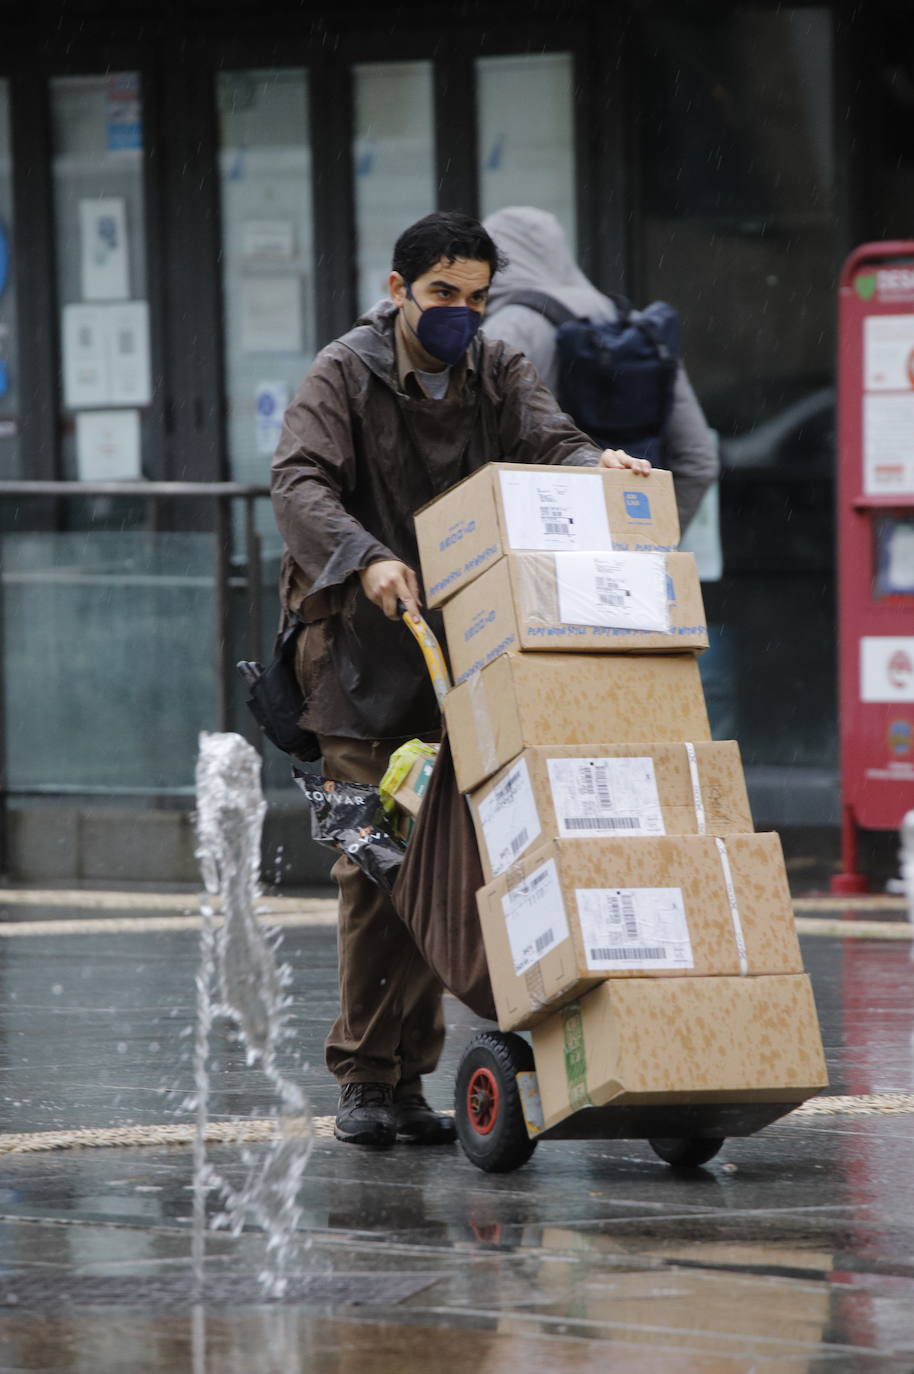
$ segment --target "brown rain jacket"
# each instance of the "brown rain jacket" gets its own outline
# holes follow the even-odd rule
[[[308,704],[301,723],[317,733],[378,740],[425,733],[439,726],[437,703],[419,650],[403,624],[388,618],[364,596],[356,573],[375,561],[396,558],[419,572],[413,512],[472,471],[493,460],[551,464],[595,465],[600,453],[559,408],[527,359],[512,346],[477,335],[452,377],[445,400],[428,399],[395,344],[396,305],[383,301],[318,355],[286,413],[273,467],[273,506],[286,549],[280,580],[284,614],[297,613],[307,624],[299,639],[297,670]],[[440,638],[440,618],[432,614],[429,621]]]

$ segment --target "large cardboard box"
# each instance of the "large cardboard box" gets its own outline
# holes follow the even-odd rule
[[[725,836],[682,836],[630,839],[554,840],[534,850],[477,894],[485,951],[501,1029],[531,1027],[558,1006],[608,978],[675,980],[686,977],[799,973],[803,968],[780,842],[776,833]]]
[[[695,559],[691,553],[556,553],[509,553],[446,603],[442,613],[453,678],[459,683],[503,653],[516,650],[663,653],[700,651],[708,646],[708,635]]]
[[[695,978],[672,982],[610,980],[542,1022],[531,1032],[545,1128],[554,1125],[580,1107],[612,1104],[623,1106],[751,1101],[800,1103],[827,1085],[827,1072],[812,990],[807,976],[798,973],[784,976]]]
[[[577,746],[540,745],[529,748],[469,796],[484,874],[488,881],[503,872],[525,852],[551,838],[599,839],[615,835],[628,838],[669,834],[705,834],[720,836],[754,830],[738,746],[733,740],[728,742],[604,744]]]
[[[427,604],[436,608],[510,550],[529,549],[559,551],[674,549],[679,542],[679,526],[671,474],[655,468],[647,479],[624,470],[493,463],[469,476],[417,513],[415,523]]]
[[[662,741],[709,741],[710,731],[698,666],[693,655],[630,655],[524,654],[506,653],[450,691],[443,705],[460,791],[471,791],[527,747],[536,744],[587,745],[596,740],[613,740],[626,743],[647,739]]]

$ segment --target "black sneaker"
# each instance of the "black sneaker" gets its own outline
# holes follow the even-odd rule
[[[417,1084],[402,1085],[395,1090],[393,1102],[397,1140],[413,1144],[436,1145],[453,1144],[456,1139],[456,1126],[453,1117],[436,1113],[430,1108]]]
[[[351,1083],[341,1085],[334,1135],[339,1141],[381,1148],[391,1147],[395,1142],[397,1131],[396,1120],[392,1102],[393,1090],[390,1085],[375,1083]]]

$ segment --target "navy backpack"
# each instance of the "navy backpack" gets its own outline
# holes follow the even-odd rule
[[[555,298],[541,291],[511,291],[499,300],[498,309],[511,305],[523,305],[543,315],[556,329],[559,404],[600,447],[622,449],[658,464],[662,459],[661,433],[670,413],[678,361],[679,313],[667,303],[657,300],[642,311],[634,311],[628,299],[614,294],[611,298],[618,312],[616,320],[599,324],[577,316]]]

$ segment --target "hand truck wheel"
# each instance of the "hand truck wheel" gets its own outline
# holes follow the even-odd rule
[[[691,1168],[703,1165],[716,1155],[725,1143],[725,1138],[695,1138],[676,1138],[650,1139],[648,1143],[657,1155],[668,1164],[678,1167]]]
[[[521,1166],[530,1158],[537,1142],[528,1136],[516,1079],[517,1072],[534,1070],[533,1052],[528,1043],[516,1034],[494,1031],[478,1032],[465,1050],[457,1071],[455,1095],[455,1118],[458,1137],[465,1152],[473,1164],[486,1172],[509,1172]]]

